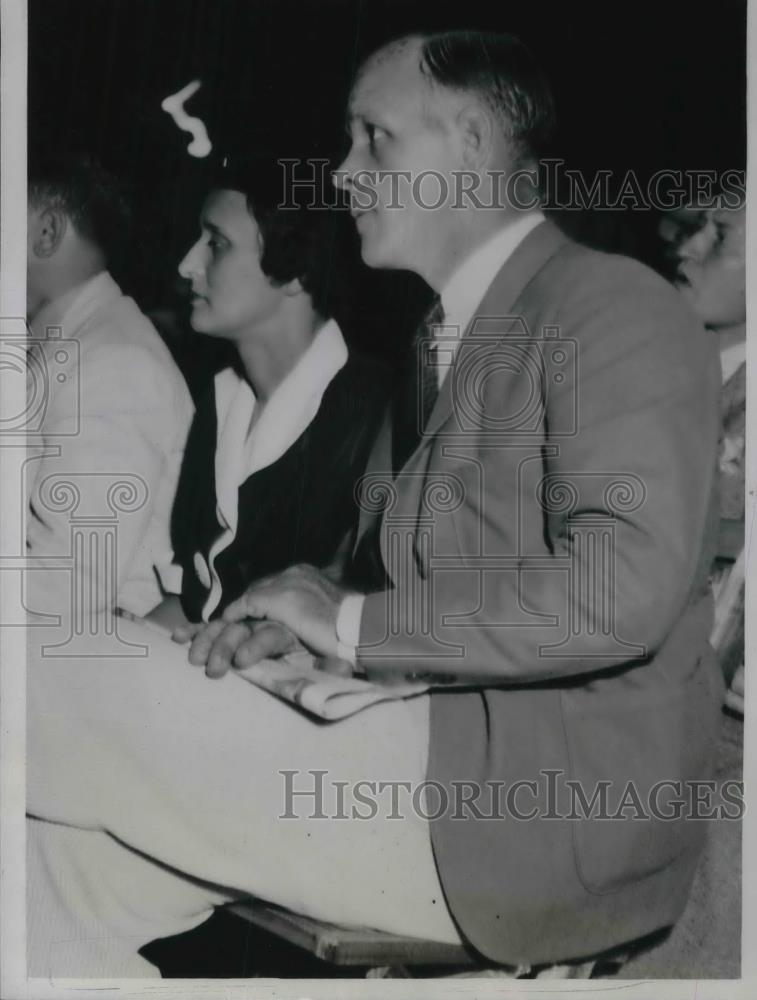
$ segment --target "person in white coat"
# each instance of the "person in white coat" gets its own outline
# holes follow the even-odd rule
[[[73,613],[81,622],[88,614],[119,606],[136,615],[143,615],[162,599],[155,566],[170,560],[170,513],[193,407],[184,379],[159,335],[133,299],[124,295],[106,268],[128,233],[129,208],[115,179],[87,157],[30,164],[28,195],[27,276],[29,460],[26,465],[28,579],[25,599],[34,624],[55,622],[35,617]]]

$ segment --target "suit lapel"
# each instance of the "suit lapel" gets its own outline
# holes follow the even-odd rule
[[[525,288],[544,266],[570,240],[551,222],[546,220],[531,231],[503,265],[485,294],[464,334],[453,367],[447,374],[429,418],[427,426],[416,448],[398,474],[398,484],[388,491],[397,495],[392,503],[376,511],[367,503],[362,503],[355,550],[363,536],[379,518],[383,520],[390,508],[400,502],[404,510],[416,509],[419,503],[423,474],[419,468],[416,475],[408,475],[442,426],[453,416],[455,409],[455,376],[456,366],[467,342],[479,332],[492,336],[493,342],[499,340],[515,326],[518,333],[524,333],[522,322],[510,314]],[[391,412],[389,408],[368,464],[368,482],[391,481]],[[387,566],[385,530],[379,531],[382,560]]]
[[[455,406],[456,368],[466,345],[470,346],[471,339],[479,336],[492,338],[492,343],[496,343],[504,335],[513,332],[523,335],[525,331],[519,319],[512,315],[513,309],[527,285],[544,266],[569,240],[552,222],[545,220],[529,233],[503,265],[487,291],[463,334],[455,363],[447,374],[419,445],[406,464],[411,464],[422,449],[427,446],[442,426],[454,414]]]
[[[358,525],[352,552],[353,558],[357,552],[364,535],[377,527],[376,522],[383,518],[384,513],[391,505],[384,500],[393,492],[392,473],[392,442],[391,403],[386,408],[383,421],[367,463],[365,476],[361,484]]]

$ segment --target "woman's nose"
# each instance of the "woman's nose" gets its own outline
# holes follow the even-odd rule
[[[200,269],[199,250],[199,241],[197,241],[190,249],[179,264],[178,269],[180,276],[186,279],[190,279],[199,273]]]
[[[716,228],[711,218],[707,218],[701,227],[682,236],[677,246],[677,254],[679,258],[686,260],[702,261],[713,247],[716,235]]]

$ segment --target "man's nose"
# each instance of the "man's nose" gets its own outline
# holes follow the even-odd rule
[[[332,171],[332,181],[336,188],[350,193],[353,185],[352,176],[355,171],[355,166],[353,160],[353,150],[351,149],[338,167]]]

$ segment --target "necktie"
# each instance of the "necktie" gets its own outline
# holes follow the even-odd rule
[[[419,443],[439,392],[437,368],[431,362],[430,354],[436,328],[444,323],[444,313],[440,297],[436,295],[431,306],[414,334],[403,374],[399,381],[393,409],[393,464],[395,477]]]
[[[438,374],[435,366],[428,363],[429,343],[434,339],[434,328],[444,323],[444,315],[441,301],[437,295],[414,335],[404,368],[399,378],[392,406],[392,464],[395,477],[418,444],[438,395]],[[357,548],[347,578],[360,589],[381,589],[391,585],[382,561],[379,536],[382,518],[377,514],[373,523],[363,536]]]

